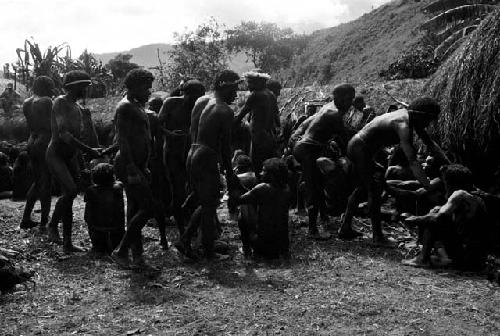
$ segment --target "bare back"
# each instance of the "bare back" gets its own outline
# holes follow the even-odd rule
[[[199,98],[196,102],[191,114],[191,119],[190,130],[191,140],[192,144],[197,142],[199,124],[201,115],[207,105],[211,101],[212,97],[208,96],[204,96]]]
[[[184,131],[186,134],[189,132],[191,121],[191,109],[185,104],[184,97],[170,97],[165,100],[160,111],[158,116],[160,120],[162,126],[171,131],[178,130]]]
[[[336,135],[344,136],[346,132],[346,129],[343,122],[343,114],[340,113],[332,102],[326,105],[316,114],[310,118],[310,122],[304,134],[303,139],[310,140],[320,143],[325,144]]]
[[[229,143],[224,143],[230,139],[230,135],[233,118],[233,112],[227,104],[222,102],[218,102],[214,99],[207,104],[200,116],[196,143],[202,144],[217,152],[224,146],[229,146]]]
[[[401,143],[400,133],[402,129],[406,129],[409,133],[410,129],[408,112],[405,108],[400,110],[384,114],[375,118],[358,132],[357,136],[361,138],[372,152],[384,147],[395,145]]]
[[[31,152],[41,152],[40,155],[44,155],[48,144],[51,138],[51,123],[52,101],[49,97],[32,96],[24,101],[23,106],[23,113],[27,121],[27,123],[30,134],[28,141],[28,146]]]
[[[252,134],[255,134],[261,132],[274,132],[275,119],[277,108],[277,102],[276,98],[272,92],[266,89],[252,92],[248,98],[245,107],[250,108],[251,120],[250,126]]]
[[[149,119],[144,108],[133,102],[131,102],[125,97],[118,105],[116,109],[116,113],[115,117],[117,130],[117,136],[120,149],[120,154],[117,159],[117,163],[126,165],[133,164],[140,169],[145,169],[149,160],[151,148],[151,137]]]

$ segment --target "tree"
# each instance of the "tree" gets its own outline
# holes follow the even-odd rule
[[[422,28],[431,34],[435,34],[439,42],[438,46],[434,49],[434,58],[441,60],[445,59],[464,41],[464,37],[476,29],[481,21],[490,13],[499,8],[500,0],[438,0],[433,2],[424,8],[425,12],[432,13],[434,16],[423,24]]]
[[[110,71],[114,79],[115,83],[121,82],[129,71],[136,68],[139,68],[139,65],[130,61],[134,55],[128,54],[122,54],[120,53],[108,62],[105,67],[107,69]]]
[[[291,28],[280,28],[274,23],[257,23],[253,21],[243,21],[240,25],[229,30],[226,30],[227,37],[227,47],[230,52],[245,52],[248,60],[252,62],[254,66],[268,72],[274,72],[289,65],[294,55],[301,52],[306,47],[306,40],[305,36],[295,34]]]
[[[196,78],[208,87],[219,72],[227,68],[228,62],[228,57],[225,46],[225,37],[220,25],[212,16],[207,23],[200,24],[195,30],[174,34],[175,42],[173,49],[169,54],[168,71],[165,80],[170,89],[176,88],[181,81],[190,78]]]

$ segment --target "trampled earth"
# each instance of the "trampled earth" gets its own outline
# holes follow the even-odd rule
[[[236,223],[230,220],[222,208],[219,212],[224,228],[223,239],[235,246],[229,259],[210,264],[186,262],[173,247],[167,252],[161,251],[155,227],[147,227],[144,232],[147,261],[162,269],[157,273],[139,273],[120,269],[106,260],[91,258],[85,254],[65,255],[58,246],[50,244],[34,230],[26,232],[18,229],[24,203],[1,200],[0,205],[0,246],[21,252],[13,260],[18,264],[35,271],[36,286],[0,296],[0,335],[301,335],[500,335],[500,291],[483,277],[446,270],[425,270],[403,267],[399,261],[414,251],[411,234],[403,227],[395,223],[385,229],[390,235],[404,242],[396,249],[383,249],[372,247],[367,239],[351,242],[344,242],[335,238],[325,242],[310,241],[306,237],[306,228],[300,225],[306,219],[292,215],[292,262],[270,264],[245,262],[239,250],[239,236]],[[91,247],[83,219],[84,202],[79,195],[75,203],[75,242]],[[356,222],[362,231],[369,232],[365,220]],[[169,240],[176,240],[175,229],[170,228]]]

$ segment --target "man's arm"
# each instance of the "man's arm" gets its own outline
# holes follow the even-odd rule
[[[56,99],[52,111],[54,114],[56,122],[56,130],[52,130],[57,133],[59,139],[63,140],[62,141],[75,147],[83,152],[95,157],[99,156],[98,152],[92,148],[86,145],[73,136],[69,131],[66,125],[66,120],[65,111],[66,107],[64,102],[63,104],[60,99]]]
[[[417,134],[424,144],[426,145],[428,150],[433,153],[435,157],[440,161],[438,162],[443,162],[446,164],[451,164],[451,162],[446,155],[438,145],[431,139],[429,135],[425,129],[420,129],[416,128],[415,130]]]
[[[430,181],[428,178],[419,162],[417,160],[415,150],[413,146],[412,141],[410,130],[407,124],[399,124],[397,130],[400,140],[400,144],[401,148],[405,154],[409,163],[409,166],[415,177],[422,185],[428,191],[431,187]]]
[[[220,143],[222,163],[222,167],[225,172],[226,176],[235,175],[232,169],[231,158],[231,135],[233,120],[233,115],[231,110],[228,106],[227,109],[222,115],[221,121],[222,125],[221,126]]]

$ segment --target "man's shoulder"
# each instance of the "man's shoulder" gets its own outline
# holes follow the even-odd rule
[[[183,103],[184,99],[184,97],[182,96],[175,96],[171,97],[167,97],[164,101],[163,104],[166,106],[175,106]]]

